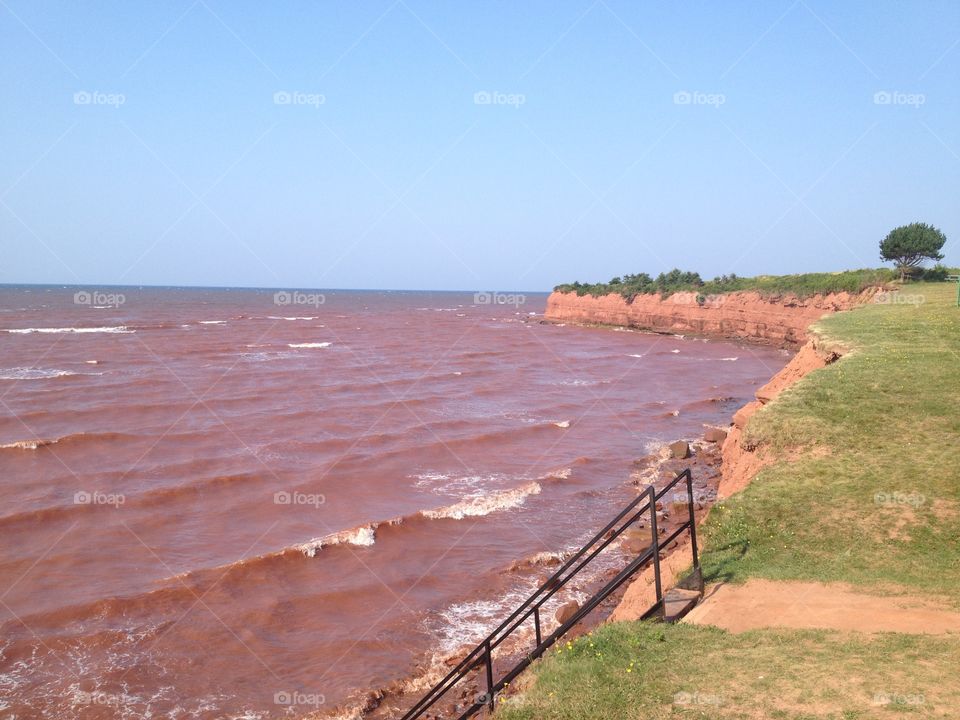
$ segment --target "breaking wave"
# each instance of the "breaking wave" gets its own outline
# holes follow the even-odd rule
[[[72,327],[50,328],[25,328],[5,329],[6,332],[16,334],[27,334],[38,333],[49,334],[68,333],[79,334],[98,333],[127,334],[135,332],[126,326],[115,326],[111,327]]]

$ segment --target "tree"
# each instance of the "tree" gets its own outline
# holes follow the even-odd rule
[[[912,223],[913,224],[898,227],[891,231],[880,244],[880,252],[882,260],[894,262],[900,273],[902,281],[926,260],[941,260],[944,256],[939,252],[947,240],[944,233],[937,228],[925,223]]]

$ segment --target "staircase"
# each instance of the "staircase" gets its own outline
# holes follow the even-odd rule
[[[642,617],[675,622],[696,605],[704,592],[697,545],[692,476],[689,468],[678,474],[658,492],[651,485],[568,560],[439,682],[403,715],[402,720],[413,720],[423,717],[445,697],[450,697],[473,678],[487,691],[448,715],[463,720],[486,708],[492,714],[495,696],[536,659],[648,563],[653,565],[657,601]],[[544,637],[541,622],[541,611],[546,603],[605,549],[645,516],[649,516],[650,543],[611,580],[550,634]],[[678,587],[664,594],[661,583],[660,564],[661,551],[684,533],[689,531],[693,561],[693,572]],[[494,651],[525,623],[532,624],[534,647],[499,678],[494,677]],[[657,524],[657,503],[681,483],[686,489],[686,517],[675,530],[661,539]],[[430,717],[438,716],[435,709]]]

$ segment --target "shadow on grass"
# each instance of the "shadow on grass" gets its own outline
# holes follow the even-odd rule
[[[749,548],[749,540],[738,540],[703,551],[700,558],[704,581],[710,583],[733,581],[737,575],[735,567],[746,554]]]

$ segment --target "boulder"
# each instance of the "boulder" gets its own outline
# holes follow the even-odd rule
[[[646,551],[652,541],[650,533],[637,530],[631,530],[623,533],[621,544],[621,550],[628,554],[635,555],[639,555]]]
[[[681,440],[670,444],[669,447],[672,457],[678,459],[684,459],[690,457],[690,452],[689,443]]]
[[[719,428],[715,428],[711,427],[706,430],[704,434],[704,439],[709,442],[716,443],[721,443],[727,438],[727,431]]]
[[[573,617],[575,613],[579,611],[580,607],[579,603],[575,601],[571,601],[561,606],[557,611],[555,617],[558,623],[563,624]]]

